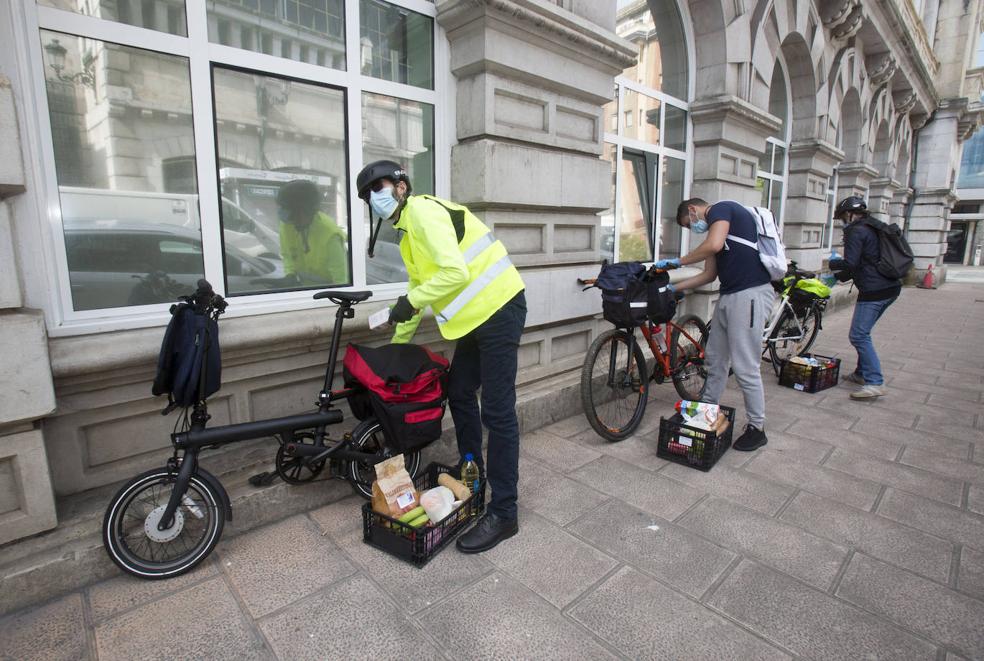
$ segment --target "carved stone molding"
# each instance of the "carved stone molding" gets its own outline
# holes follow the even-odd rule
[[[599,27],[559,8],[555,9],[523,0],[447,0],[438,4],[438,22],[450,31],[486,14],[498,15],[523,24],[534,33],[538,33],[569,44],[571,48],[584,52],[585,50],[618,69],[625,69],[637,63],[637,53],[630,43]]]
[[[865,65],[871,84],[876,88],[880,87],[889,81],[895,73],[897,69],[897,62],[891,51],[866,58]]]
[[[917,96],[915,92],[911,90],[898,92],[893,95],[894,104],[896,112],[901,115],[908,114],[914,107],[917,100]]]
[[[861,0],[840,0],[836,2],[828,3],[829,7],[822,17],[825,27],[830,31],[831,37],[835,40],[846,40],[856,35],[863,25],[863,13]]]

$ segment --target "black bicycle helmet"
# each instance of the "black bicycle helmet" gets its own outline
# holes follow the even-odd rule
[[[865,201],[862,197],[853,195],[845,198],[839,202],[835,209],[834,218],[842,218],[845,213],[853,213],[862,214],[867,212],[867,206]]]
[[[396,183],[402,181],[406,184],[408,195],[411,190],[411,184],[406,170],[398,163],[388,160],[379,160],[366,165],[357,176],[356,183],[359,198],[368,203],[372,184],[381,179],[386,179]]]
[[[292,213],[296,212],[308,217],[314,214],[320,207],[322,196],[316,185],[308,179],[296,179],[281,186],[277,194],[277,204]]]

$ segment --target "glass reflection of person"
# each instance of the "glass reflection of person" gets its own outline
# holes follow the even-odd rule
[[[314,182],[303,179],[296,179],[282,186],[277,195],[278,214],[280,221],[279,237],[285,277],[274,281],[266,279],[255,283],[276,286],[296,286],[344,284],[349,282],[347,235],[328,214],[320,210],[321,194]]]

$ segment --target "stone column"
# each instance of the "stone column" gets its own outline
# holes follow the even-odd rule
[[[579,362],[599,326],[594,318],[601,306],[595,289],[583,294],[576,278],[596,276],[600,253],[600,221],[597,214],[612,206],[612,164],[602,158],[603,106],[612,99],[614,77],[635,62],[635,47],[613,34],[615,2],[577,3],[578,14],[545,0],[444,0],[437,2],[438,22],[446,29],[451,51],[451,70],[457,81],[457,143],[452,150],[451,199],[468,206],[488,224],[508,249],[527,286],[528,313],[527,327],[541,327],[525,336],[520,367],[555,373]]]
[[[43,315],[38,311],[24,308],[14,243],[15,220],[12,216],[11,200],[25,191],[25,174],[22,161],[13,94],[9,80],[0,72],[0,144],[5,145],[5,157],[0,160],[0,364],[4,365],[0,373],[0,465],[0,545],[55,527],[57,520],[46,452],[39,419],[53,411],[55,402]]]
[[[872,181],[869,187],[868,202],[869,211],[880,219],[888,221],[891,216],[891,206],[898,189],[896,182],[888,178],[879,178]]]
[[[841,163],[838,169],[838,188],[836,198],[838,202],[851,195],[857,195],[867,199],[870,185],[878,176],[878,171],[866,164],[857,162]],[[832,245],[842,252],[843,244],[843,233],[842,224],[835,220],[833,230],[833,238]]]
[[[797,262],[801,268],[815,271],[821,269],[824,256],[820,242],[823,229],[828,220],[828,202],[827,193],[834,166],[843,159],[843,152],[825,141],[813,139],[794,142],[790,145],[787,187],[788,192],[784,216],[784,227],[783,238],[789,259]]]
[[[765,153],[766,139],[779,131],[779,121],[772,115],[745,101],[733,96],[720,96],[696,101],[690,108],[693,121],[694,151],[692,196],[702,198],[712,203],[721,200],[733,200],[746,204],[761,205],[761,194],[756,188],[757,173],[760,156]],[[715,281],[687,297],[688,309],[706,319],[710,318],[719,283]],[[706,238],[690,234],[690,247],[694,248]]]
[[[892,222],[903,227],[905,226],[905,213],[912,196],[912,189],[900,184],[895,190],[894,195],[889,206],[889,216]]]

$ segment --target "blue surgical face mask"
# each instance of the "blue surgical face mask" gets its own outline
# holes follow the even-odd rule
[[[386,187],[377,192],[373,191],[370,196],[370,206],[372,210],[376,214],[378,218],[389,219],[394,213],[399,205],[397,200],[394,195],[394,189],[390,187]]]
[[[699,234],[704,233],[708,231],[708,224],[705,220],[697,219],[692,221],[689,228],[693,232]]]

